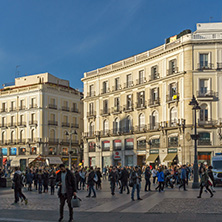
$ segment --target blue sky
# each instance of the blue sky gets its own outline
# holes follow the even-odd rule
[[[48,72],[58,77],[70,80],[72,87],[82,90],[82,84],[80,79],[83,77],[83,73],[95,69],[153,48],[164,43],[164,39],[180,32],[185,29],[195,30],[195,24],[201,22],[209,22],[210,16],[212,22],[220,22],[222,17],[222,1],[218,0],[185,0],[187,1],[179,0],[16,0],[10,1],[0,0],[0,84],[14,81],[15,76],[16,66],[20,64],[19,71],[20,75]]]

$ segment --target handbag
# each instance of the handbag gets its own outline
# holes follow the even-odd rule
[[[81,199],[76,196],[73,198],[72,197],[71,203],[71,207],[74,208],[80,207],[80,203]]]

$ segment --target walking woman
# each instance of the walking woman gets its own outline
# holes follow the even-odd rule
[[[203,167],[200,169],[201,173],[200,175],[201,175],[200,190],[199,196],[196,198],[201,198],[202,192],[203,192],[203,188],[206,187],[206,190],[212,195],[209,197],[213,197],[213,193],[212,192],[209,188],[209,186],[208,181],[209,177],[206,171],[205,167]]]

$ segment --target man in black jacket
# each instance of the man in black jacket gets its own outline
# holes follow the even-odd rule
[[[121,184],[121,188],[120,193],[122,194],[124,186],[125,187],[127,188],[127,194],[129,194],[129,190],[128,183],[129,174],[125,167],[124,167],[120,175]]]
[[[95,181],[95,177],[96,175],[93,169],[93,167],[90,167],[90,172],[89,174],[87,183],[89,187],[89,194],[85,197],[90,197],[91,195],[91,191],[93,191],[94,195],[91,197],[96,198],[96,193],[94,187]]]
[[[76,180],[73,174],[70,170],[66,169],[64,164],[61,164],[60,167],[60,171],[57,175],[56,182],[59,187],[58,195],[60,199],[60,215],[59,222],[63,221],[63,216],[65,201],[67,200],[68,205],[69,209],[69,222],[72,222],[73,220],[73,210],[71,206],[71,201],[73,196],[76,196]]]
[[[115,167],[114,166],[109,176],[109,178],[111,186],[111,194],[114,195],[115,195],[115,185],[118,180],[118,174]]]
[[[145,187],[145,192],[148,191],[151,191],[150,187],[151,183],[150,180],[151,174],[150,167],[147,167],[145,171],[145,178],[146,182]],[[148,190],[147,189],[148,186]]]

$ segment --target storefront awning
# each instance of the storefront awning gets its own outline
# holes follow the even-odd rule
[[[5,165],[7,161],[7,158],[3,158],[3,165]]]
[[[24,159],[29,161],[27,162],[30,163],[35,160],[38,156],[39,155],[33,155],[35,156],[31,155],[26,155],[28,156],[16,156],[11,162],[10,166],[13,167],[19,167],[20,165],[20,160]]]
[[[159,154],[150,154],[146,161],[149,162],[156,162],[154,161],[158,158]]]
[[[47,157],[48,161],[49,159],[49,164],[51,164],[58,165],[63,163],[60,157]]]
[[[169,162],[174,160],[174,159],[177,155],[177,153],[171,153],[167,154],[168,155],[164,158],[163,162]]]

